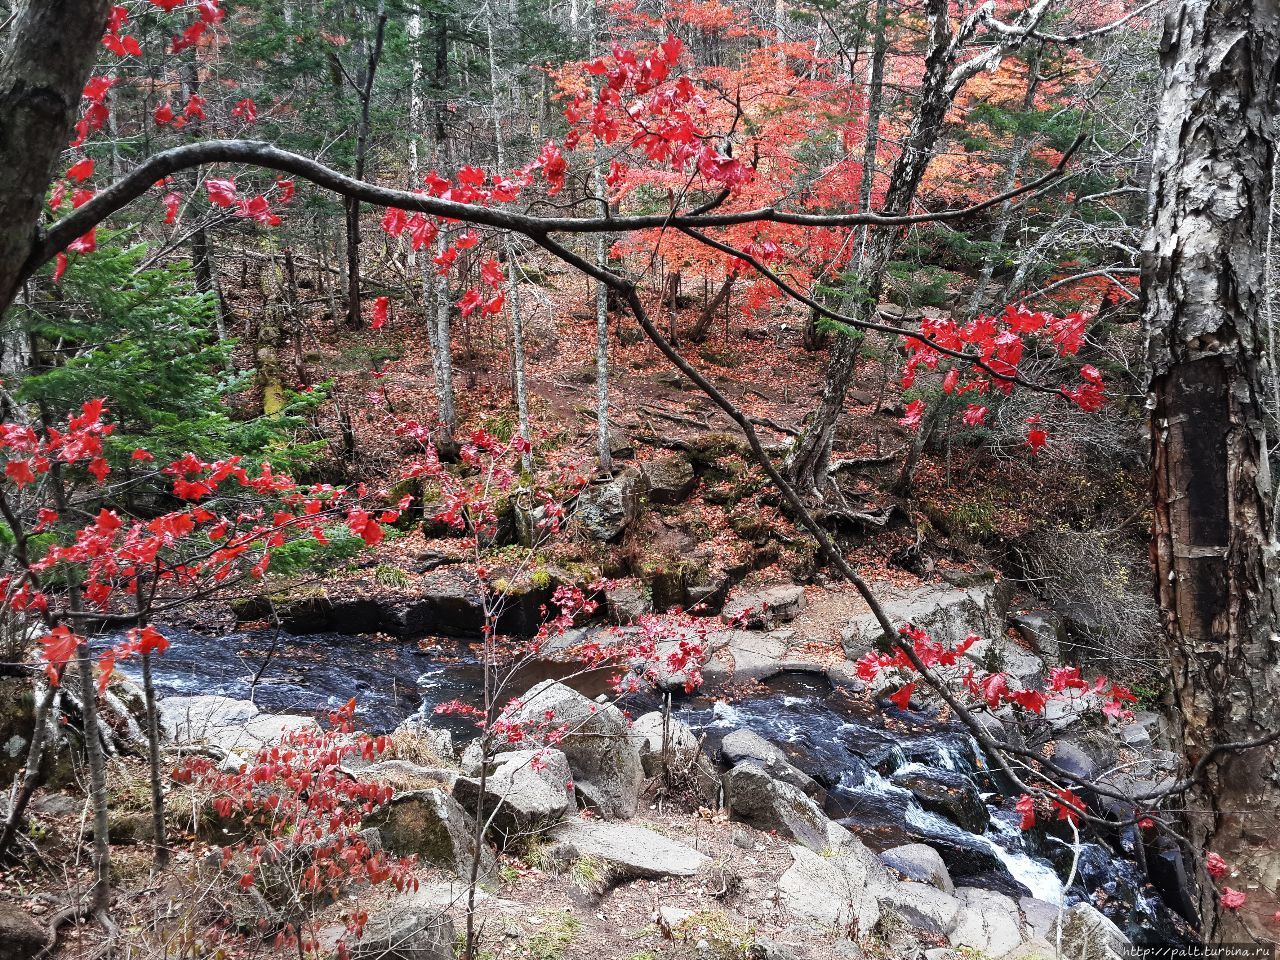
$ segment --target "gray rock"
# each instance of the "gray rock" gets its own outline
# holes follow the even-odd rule
[[[759,766],[749,761],[734,766],[724,778],[725,801],[732,817],[763,831],[776,831],[779,835],[796,841],[813,850],[824,851],[830,847],[828,826],[831,822],[814,801],[795,786],[774,779]]]
[[[904,881],[890,884],[881,892],[879,902],[882,909],[896,914],[912,928],[935,937],[946,937],[953,931],[963,905],[959,899],[931,885],[912,881]]]
[[[365,824],[377,827],[384,849],[401,856],[415,855],[421,860],[452,872],[461,878],[469,878],[477,849],[474,836],[475,824],[456,799],[438,788],[399,793]],[[480,844],[480,878],[492,877],[496,870],[496,859],[487,844]]]
[[[498,755],[493,771],[486,778],[484,816],[493,815],[493,827],[507,837],[539,832],[559,821],[572,803],[572,794],[568,784],[573,778],[565,755],[557,749],[512,751]],[[454,796],[469,814],[474,814],[480,794],[479,778],[462,776],[454,785]]]
[[[363,935],[350,946],[351,960],[454,960],[454,928],[448,916],[438,910],[426,906],[409,907],[394,905],[369,917]]]
[[[1039,689],[1043,687],[1047,674],[1044,660],[1039,656],[1019,646],[1002,635],[984,637],[970,647],[964,656],[988,672],[1004,672],[1017,681],[1022,689]]]
[[[793,621],[805,607],[806,601],[803,586],[783,584],[756,591],[738,592],[725,604],[722,615],[749,629],[764,629]]]
[[[439,787],[450,793],[459,774],[456,770],[437,767],[427,767],[401,759],[390,759],[363,765],[351,770],[345,762],[342,769],[350,769],[355,778],[363,782],[374,782],[386,784],[398,792],[413,791]]]
[[[859,938],[869,936],[880,919],[880,897],[888,883],[884,868],[870,851],[855,840],[831,856],[822,856],[803,846],[791,846],[793,865],[779,878],[778,889],[783,904],[792,915],[847,933],[853,930]]]
[[[1032,937],[1005,954],[1000,960],[1057,960],[1057,951],[1055,946],[1042,938]]]
[[[880,855],[882,862],[902,874],[907,880],[927,884],[949,894],[954,893],[954,885],[946,866],[938,852],[928,845],[920,843],[912,843],[885,850]]]
[[[801,956],[809,956],[808,951],[798,952],[794,945],[782,943],[766,936],[757,936],[750,945],[746,954],[752,960],[801,960]]]
[[[886,592],[882,603],[889,618],[896,623],[911,623],[928,632],[933,639],[941,643],[954,645],[971,633],[981,636],[996,636],[1003,632],[1010,591],[1003,583],[988,583],[965,588],[927,586],[897,593]],[[883,633],[875,617],[868,613],[854,618],[842,629],[842,640],[847,658],[855,660],[877,646],[883,638]]]
[[[589,489],[579,496],[577,514],[578,519],[591,537],[602,542],[611,542],[620,537],[627,527],[639,517],[643,509],[644,498],[648,492],[648,483],[644,473],[630,466],[618,476],[606,483]]]
[[[626,580],[605,589],[606,608],[610,619],[615,624],[626,625],[653,611],[652,601],[647,587],[638,581]]]
[[[641,469],[648,486],[648,498],[651,503],[661,505],[672,505],[681,503],[692,493],[698,482],[691,463],[683,454],[673,453],[641,464]]]
[[[801,789],[809,797],[819,797],[824,795],[823,788],[809,776],[789,763],[781,750],[751,730],[739,729],[731,732],[724,737],[721,744],[721,752],[726,762],[733,766],[743,763],[751,763],[760,767],[771,777]]]
[[[1018,633],[1033,649],[1050,663],[1055,664],[1061,663],[1061,649],[1066,640],[1066,628],[1061,617],[1053,611],[1027,611],[1011,617],[1011,623]]]
[[[1113,960],[1121,955],[1130,942],[1120,929],[1110,920],[1093,907],[1083,902],[1071,907],[1065,914],[1062,925],[1062,953],[1069,960]],[[1056,944],[1058,937],[1058,925],[1056,919],[1047,940]]]
[[[982,833],[990,820],[990,814],[974,782],[964,774],[925,767],[917,764],[913,764],[893,774],[892,780],[894,784],[910,791],[924,809],[940,814],[970,832]]]
[[[999,957],[1017,947],[1022,941],[1019,910],[1016,902],[1008,896],[985,889],[962,887],[957,890],[957,897],[962,904],[955,926],[948,936],[949,942],[956,947],[967,947],[992,957]]]
[[[525,724],[536,740],[540,729],[565,732],[557,738],[556,747],[566,757],[577,789],[587,803],[607,818],[629,818],[635,815],[644,774],[638,749],[631,739],[626,719],[616,707],[597,704],[563,683],[549,679],[533,687],[520,699],[520,706],[509,717]]]
[[[1086,780],[1091,780],[1095,778],[1098,772],[1098,765],[1091,753],[1073,741],[1067,740],[1056,740],[1054,744],[1052,760],[1059,767]]]
[[[264,714],[252,702],[215,695],[166,697],[158,703],[159,720],[165,735],[174,742],[187,743],[206,742],[242,757],[250,757],[264,746],[279,742],[291,733],[318,730],[318,724],[310,717]]]
[[[420,713],[415,713],[403,721],[395,730],[393,736],[410,736],[422,739],[441,759],[456,760],[458,753],[451,731],[433,726],[427,717]]]
[[[9,960],[30,960],[40,954],[47,945],[45,930],[40,926],[23,910],[15,904],[5,901],[0,901],[0,955]]]
[[[797,671],[823,673],[824,669],[812,661],[788,657],[788,650],[794,633],[790,630],[777,630],[767,633],[749,630],[729,630],[709,634],[708,640],[716,654],[703,666],[703,677],[708,684],[734,680],[765,680],[784,672]]]
[[[1021,910],[1026,928],[1032,938],[1048,939],[1053,934],[1059,915],[1059,905],[1035,898],[1025,896],[1019,899],[1018,904]]]
[[[601,869],[600,892],[619,882],[636,879],[654,879],[672,876],[686,877],[695,875],[709,862],[707,857],[690,847],[645,828],[594,820],[573,819],[560,824],[550,832],[548,853],[553,860],[565,864],[588,857]]]
[[[1153,748],[1153,744],[1150,732],[1147,726],[1137,722],[1133,722],[1121,725],[1117,731],[1117,736],[1126,748],[1142,754],[1147,754]]]
[[[631,737],[639,752],[645,776],[654,777],[663,774],[663,712],[653,711],[637,718],[631,725]],[[667,763],[670,770],[681,771],[689,769],[699,753],[699,741],[687,723],[675,717],[670,717],[667,726]]]

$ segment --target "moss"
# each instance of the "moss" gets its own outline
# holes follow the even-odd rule
[[[720,960],[745,960],[749,957],[752,938],[750,932],[739,929],[724,913],[708,910],[701,910],[682,921],[673,931],[687,941],[706,940],[708,947],[707,956]]]
[[[590,856],[583,856],[575,860],[569,868],[569,877],[571,882],[582,891],[598,896],[602,894],[606,886],[606,877],[604,868],[598,859]]]
[[[526,938],[521,947],[519,955],[526,960],[562,960],[574,939],[583,930],[583,924],[575,917],[566,914],[550,920],[536,932]]]

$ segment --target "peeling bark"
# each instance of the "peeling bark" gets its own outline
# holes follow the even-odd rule
[[[1273,0],[1190,0],[1171,15],[1162,47],[1164,81],[1153,167],[1153,220],[1144,253],[1143,279],[1152,376],[1150,400],[1155,525],[1152,552],[1186,759],[1193,765],[1216,743],[1252,740],[1280,729],[1280,565],[1271,531],[1275,497],[1267,453],[1265,391],[1269,360],[1263,318],[1265,240],[1275,157],[1276,83],[1280,59],[1280,12]],[[1205,776],[1187,796],[1187,834],[1201,871],[1199,904],[1205,940],[1272,942],[1280,885],[1280,846],[1275,837],[1276,810],[1280,810],[1280,749],[1274,743],[1251,751],[1221,754],[1207,765]],[[1218,852],[1234,871],[1220,882],[1246,894],[1246,904],[1237,911],[1223,910],[1202,862],[1206,853]]]

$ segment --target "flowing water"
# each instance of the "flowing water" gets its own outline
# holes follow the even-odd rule
[[[1028,894],[1051,903],[1094,901],[1138,943],[1165,944],[1187,940],[1188,931],[1134,865],[1102,838],[1091,837],[1081,848],[1074,885],[1063,889],[1073,850],[1060,836],[1023,834],[1001,783],[967,732],[957,725],[938,724],[922,714],[875,709],[832,688],[823,676],[791,673],[770,682],[763,694],[732,703],[692,697],[677,703],[676,712],[716,750],[725,733],[748,728],[773,743],[826,790],[826,813],[855,830],[875,850],[918,841],[938,849],[957,884],[987,887],[1015,896]],[[210,636],[169,628],[170,649],[155,662],[154,677],[159,695],[216,694],[255,701],[265,712],[315,713],[340,706],[355,696],[365,728],[388,731],[411,714],[457,699],[472,703],[482,681],[478,662],[464,643],[442,639],[410,641],[328,634],[299,637],[268,630]],[[432,721],[465,741],[476,733],[470,720],[440,716]],[[554,664],[527,671],[512,687],[515,694],[557,671]],[[593,697],[605,689],[604,674],[573,680],[581,691]],[[654,707],[657,701],[640,697],[627,705],[634,715]],[[948,806],[957,793],[970,798],[962,817]]]

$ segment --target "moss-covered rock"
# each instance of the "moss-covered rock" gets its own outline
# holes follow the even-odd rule
[[[377,827],[384,849],[401,856],[413,855],[426,862],[454,873],[461,878],[469,878],[477,848],[474,835],[475,823],[456,800],[442,789],[435,788],[399,793],[365,824]],[[479,848],[481,879],[492,877],[496,870],[496,859],[491,849],[483,842]]]

